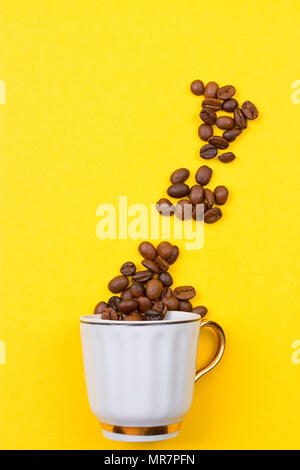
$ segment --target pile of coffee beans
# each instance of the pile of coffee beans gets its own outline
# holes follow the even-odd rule
[[[247,121],[256,119],[258,116],[258,111],[255,105],[249,101],[245,101],[240,108],[238,101],[233,97],[236,91],[235,87],[231,85],[226,85],[221,87],[214,81],[208,82],[205,86],[201,80],[194,80],[190,86],[192,93],[198,96],[204,95],[200,117],[203,122],[198,129],[198,134],[201,140],[208,142],[208,144],[203,145],[200,150],[200,156],[204,159],[210,159],[216,157],[219,150],[224,150],[228,148],[229,144],[237,138],[247,126]],[[231,152],[220,153],[218,158],[221,162],[226,163],[232,162],[236,156]],[[214,135],[213,125],[224,131],[222,136]],[[233,117],[222,114],[223,111],[233,114]],[[221,113],[218,117],[217,113]]]
[[[94,314],[101,314],[103,319],[107,320],[130,321],[152,321],[163,320],[168,310],[176,310],[196,313],[203,317],[207,314],[207,308],[203,306],[192,307],[191,300],[197,294],[193,286],[180,286],[172,289],[173,281],[171,274],[168,271],[170,266],[177,260],[179,253],[178,247],[166,241],[162,241],[156,248],[149,241],[143,241],[138,248],[139,252],[143,258],[141,262],[145,270],[137,270],[136,265],[132,262],[125,262],[120,269],[120,274],[113,278],[108,284],[108,288],[114,295],[106,302],[102,301],[97,304],[94,310]]]
[[[157,202],[156,207],[159,213],[165,216],[170,216],[174,214],[181,220],[187,220],[192,218],[195,220],[201,220],[201,215],[197,208],[199,204],[203,204],[204,208],[204,222],[210,224],[215,222],[222,217],[222,210],[214,205],[220,206],[225,204],[228,198],[229,191],[224,185],[218,186],[213,191],[205,186],[211,181],[213,170],[204,164],[197,171],[195,175],[196,184],[190,187],[186,182],[190,175],[189,169],[181,168],[174,171],[170,177],[171,184],[167,190],[168,196],[175,198],[183,198],[174,205],[168,198],[162,198]]]

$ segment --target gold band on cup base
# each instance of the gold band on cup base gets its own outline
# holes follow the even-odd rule
[[[103,430],[107,431],[112,433],[121,434],[132,436],[147,436],[164,435],[171,434],[178,431],[180,428],[181,422],[173,424],[160,426],[148,427],[131,427],[112,425],[104,423],[100,423]]]

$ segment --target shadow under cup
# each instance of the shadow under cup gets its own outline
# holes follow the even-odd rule
[[[90,407],[101,424],[104,436],[114,440],[139,442],[169,439],[177,435],[183,418],[191,406],[195,381],[215,366],[220,360],[224,352],[225,338],[222,328],[214,322],[201,320],[200,316],[196,314],[176,311],[169,311],[163,321],[143,321],[131,322],[102,320],[101,315],[81,316],[80,323],[84,368]],[[195,374],[198,344],[200,328],[209,327],[216,331],[218,342],[216,352],[211,362]]]

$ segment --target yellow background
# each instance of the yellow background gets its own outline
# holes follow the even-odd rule
[[[299,448],[300,434],[300,365],[292,364],[292,341],[300,339],[299,302],[299,213],[300,189],[299,127],[300,105],[291,103],[292,82],[300,78],[300,6],[298,1],[263,0],[161,1],[21,0],[0,6],[0,77],[7,85],[7,105],[0,105],[0,227],[1,280],[0,287],[0,339],[7,344],[7,365],[0,365],[0,447],[7,449],[115,449],[149,448],[158,449]],[[131,259],[138,262],[137,240],[99,240],[96,236],[96,208],[101,202],[116,203],[119,195],[128,195],[128,203],[140,202],[150,204],[166,193],[170,171],[185,165],[194,173],[200,165],[197,131],[201,99],[189,93],[189,83],[196,78],[236,85],[238,100],[250,99],[259,106],[260,116],[230,148],[237,155],[236,162],[226,165],[211,160],[214,171],[212,186],[225,183],[231,190],[222,221],[205,228],[205,245],[199,252],[183,251],[172,273],[178,285],[194,283],[199,293],[197,300],[210,308],[208,317],[222,323],[229,343],[223,362],[196,385],[193,405],[177,439],[149,445],[117,443],[103,439],[98,422],[89,409],[84,382],[79,333],[79,315],[90,313],[97,301],[107,297],[106,282],[117,273],[121,262]]]

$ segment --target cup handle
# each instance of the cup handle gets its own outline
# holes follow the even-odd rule
[[[216,333],[218,340],[217,348],[213,358],[209,364],[196,371],[195,381],[196,383],[198,379],[211,370],[218,364],[222,357],[224,353],[226,341],[224,332],[220,325],[212,321],[205,321],[201,324],[201,328],[209,327]]]

